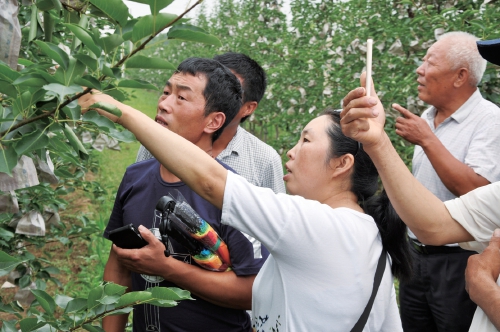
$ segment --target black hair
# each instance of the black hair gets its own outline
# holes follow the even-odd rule
[[[373,217],[380,232],[383,246],[390,255],[392,260],[392,264],[391,269],[394,276],[401,280],[408,281],[412,275],[412,262],[409,244],[407,238],[407,227],[395,211],[384,189],[378,196],[376,194],[379,187],[378,180],[378,172],[374,164],[371,159],[358,142],[348,137],[343,134],[340,125],[340,112],[332,109],[326,109],[320,114],[328,116],[332,120],[332,124],[328,127],[327,131],[330,141],[330,147],[327,162],[332,158],[339,157],[346,154],[352,154],[354,157],[354,162],[353,171],[351,175],[351,186],[350,191],[356,195],[360,205],[367,214]]]
[[[215,141],[221,134],[224,128],[230,123],[240,110],[242,103],[242,93],[239,81],[233,73],[227,68],[217,61],[211,59],[191,57],[180,63],[174,74],[189,74],[195,76],[199,74],[203,74],[207,78],[207,82],[203,94],[206,102],[205,107],[205,117],[211,113],[216,112],[223,112],[226,117],[224,124],[216,131],[212,134],[212,141]]]
[[[267,85],[267,80],[265,71],[257,62],[246,55],[241,53],[232,52],[228,52],[223,54],[215,56],[214,60],[218,61],[233,71],[243,79],[243,83],[242,87],[243,91],[243,98],[242,102],[243,104],[249,101],[255,101],[259,103],[263,96]],[[241,124],[249,117],[247,116],[241,119]]]

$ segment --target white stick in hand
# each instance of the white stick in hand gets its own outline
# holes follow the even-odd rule
[[[372,66],[372,56],[373,40],[368,38],[367,43],[367,48],[366,69],[366,95],[369,97],[371,94],[371,86]]]

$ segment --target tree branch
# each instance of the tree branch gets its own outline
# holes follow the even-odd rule
[[[129,54],[125,56],[116,63],[112,68],[120,67],[126,61],[131,57],[141,50],[154,38],[160,33],[164,30],[170,27],[177,22],[193,9],[200,4],[204,0],[198,0],[194,5],[187,9],[179,16],[157,32],[149,37],[140,45]],[[21,121],[15,125],[8,129],[0,133],[1,140],[4,136],[8,133],[30,123],[50,116],[56,112],[56,110],[53,110],[38,116]],[[73,101],[88,93],[93,89],[87,88],[81,93],[77,94],[70,98],[69,98],[59,106],[59,110],[66,106]],[[99,79],[100,82],[105,79],[106,75],[102,75]]]

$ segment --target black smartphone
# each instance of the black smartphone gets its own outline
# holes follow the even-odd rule
[[[121,248],[126,249],[138,249],[143,247],[149,244],[142,237],[139,232],[132,223],[113,230],[108,233],[109,239],[116,245]]]

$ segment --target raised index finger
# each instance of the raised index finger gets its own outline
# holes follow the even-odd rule
[[[408,118],[409,118],[414,115],[414,114],[405,108],[400,105],[396,103],[394,103],[393,105],[392,103],[392,108],[399,112],[403,117]]]

